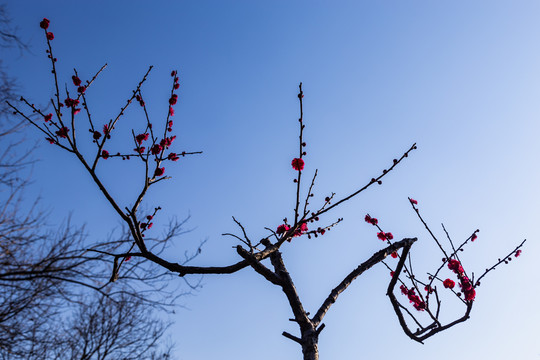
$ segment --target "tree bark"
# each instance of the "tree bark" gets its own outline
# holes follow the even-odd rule
[[[303,360],[319,360],[318,341],[318,334],[314,331],[310,331],[309,333],[302,336],[302,344]]]

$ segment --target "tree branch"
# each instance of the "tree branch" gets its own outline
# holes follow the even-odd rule
[[[321,306],[313,318],[312,321],[317,327],[327,312],[338,297],[353,281],[365,271],[385,259],[387,255],[401,248],[409,248],[418,238],[406,238],[379,251],[373,255],[367,260],[346,276],[337,287],[333,289]],[[404,262],[406,255],[405,250],[401,257]],[[397,277],[395,275],[392,281],[397,281]]]

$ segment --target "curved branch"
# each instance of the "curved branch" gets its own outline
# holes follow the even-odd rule
[[[402,305],[398,301],[393,292],[400,273],[403,268],[406,258],[410,249],[410,245],[403,248],[403,252],[396,268],[395,273],[388,287],[387,294],[389,297],[400,324],[405,334],[415,341],[422,343],[426,339],[457,324],[467,320],[472,309],[473,303],[471,300],[467,304],[467,308],[464,315],[456,320],[444,326],[440,326],[435,322],[426,327],[420,329],[414,333],[408,327],[401,310]],[[422,333],[426,333],[422,336],[417,336]],[[424,332],[431,329],[428,333]]]
[[[335,303],[339,295],[359,276],[365,271],[385,259],[387,255],[401,248],[405,248],[400,260],[400,263],[404,262],[408,250],[417,239],[418,238],[405,238],[377,252],[345,277],[337,287],[333,289],[321,306],[311,321],[317,326],[320,323],[332,304]],[[397,282],[397,276],[395,275],[391,283]]]

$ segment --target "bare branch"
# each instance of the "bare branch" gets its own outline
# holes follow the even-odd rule
[[[333,303],[335,303],[339,295],[359,276],[364,272],[383,260],[391,253],[401,248],[409,248],[418,238],[405,238],[379,251],[373,255],[345,277],[340,283],[340,284],[333,289],[323,303],[311,321],[317,326],[320,323]],[[403,261],[406,256],[405,251],[402,255]],[[392,280],[394,282],[398,280],[395,275]],[[397,269],[395,273],[398,273]],[[397,268],[401,271],[401,269]]]

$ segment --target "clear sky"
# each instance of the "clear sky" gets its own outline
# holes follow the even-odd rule
[[[383,245],[362,218],[368,211],[397,238],[419,236],[412,255],[418,275],[438,267],[441,256],[410,208],[406,196],[416,198],[426,218],[442,238],[441,221],[456,239],[464,239],[479,227],[479,238],[463,255],[465,267],[478,274],[527,237],[522,257],[490,274],[479,289],[470,320],[428,340],[424,346],[410,341],[402,332],[384,292],[390,277],[383,266],[372,269],[346,291],[327,315],[320,341],[321,359],[540,359],[537,262],[540,206],[539,136],[540,96],[540,3],[536,1],[151,1],[8,1],[8,8],[31,52],[1,55],[25,95],[37,103],[46,103],[53,92],[40,19],[47,17],[55,34],[54,49],[63,83],[69,81],[74,66],[85,80],[105,63],[109,66],[88,94],[96,121],[102,124],[115,114],[150,65],[155,67],[143,92],[153,117],[166,114],[171,69],[179,69],[181,85],[175,118],[176,150],[203,150],[203,155],[187,158],[166,167],[173,179],[152,188],[146,207],[162,206],[164,210],[152,231],[159,235],[170,216],[191,216],[189,224],[194,230],[183,237],[168,258],[178,259],[204,239],[209,239],[196,264],[223,265],[237,261],[233,239],[219,236],[225,232],[238,232],[230,216],[240,219],[254,239],[266,235],[265,227],[275,228],[285,216],[291,217],[294,204],[294,174],[289,162],[297,154],[298,82],[304,83],[307,154],[305,174],[319,170],[314,204],[333,191],[340,197],[363,185],[415,142],[419,148],[378,186],[370,189],[326,218],[327,223],[344,216],[344,222],[321,239],[300,238],[282,250],[306,308],[313,312],[341,278]],[[180,359],[300,359],[300,346],[281,336],[283,329],[297,335],[297,330],[287,319],[292,316],[281,291],[248,269],[231,276],[205,276],[202,291],[181,300],[185,308],[177,310],[173,335]],[[39,194],[58,223],[71,212],[76,223],[86,223],[89,237],[98,241],[120,222],[75,158],[44,141],[37,131],[28,128],[27,138],[41,140],[31,196]],[[127,205],[141,182],[133,169],[111,158],[99,170],[116,196]],[[123,131],[142,125],[142,113],[132,110],[124,120]],[[444,306],[446,320],[460,314],[461,304],[450,297]]]

